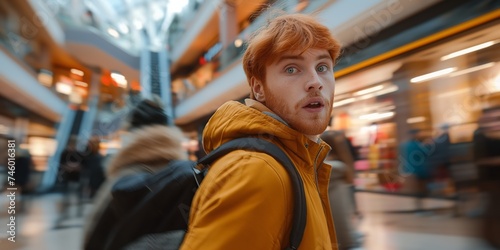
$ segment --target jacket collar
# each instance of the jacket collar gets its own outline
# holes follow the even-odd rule
[[[267,107],[261,103],[254,100],[245,100],[246,105],[234,101],[230,101],[222,105],[211,118],[206,127],[203,136],[203,143],[206,151],[209,152],[223,143],[232,139],[247,136],[259,137],[268,139],[283,147],[294,160],[300,159],[303,164],[312,170],[316,167],[320,166],[331,147],[321,140],[315,141],[310,140],[307,136],[289,127],[285,121],[275,114]]]

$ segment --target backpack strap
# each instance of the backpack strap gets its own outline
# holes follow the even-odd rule
[[[244,150],[255,151],[265,153],[271,156],[281,164],[285,168],[289,175],[292,182],[292,186],[294,194],[293,219],[292,227],[290,237],[290,245],[285,249],[298,249],[302,239],[306,223],[307,210],[303,183],[302,179],[295,166],[283,150],[273,143],[264,139],[249,137],[245,138],[238,138],[225,143],[202,158],[197,163],[206,166],[211,164],[222,156],[235,150]]]

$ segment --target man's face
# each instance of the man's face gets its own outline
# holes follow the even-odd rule
[[[263,102],[269,108],[288,123],[294,129],[306,135],[317,135],[323,133],[329,122],[332,109],[334,95],[335,81],[333,74],[333,62],[327,50],[319,49],[309,49],[301,54],[291,52],[282,56],[274,63],[266,67],[265,85],[259,90],[254,88],[254,93],[259,92],[256,96],[257,100]]]

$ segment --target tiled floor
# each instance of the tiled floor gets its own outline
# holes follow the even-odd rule
[[[478,225],[478,220],[465,217],[452,217],[450,210],[433,213],[418,214],[412,213],[385,213],[390,210],[413,209],[415,199],[402,197],[363,193],[357,193],[358,206],[363,215],[363,219],[358,224],[359,230],[365,234],[365,240],[364,249],[371,250],[449,250],[486,250],[493,249],[486,246],[478,237],[477,229]],[[13,250],[23,249],[30,250],[76,250],[80,248],[82,231],[83,217],[77,215],[76,206],[72,207],[70,217],[57,226],[57,222],[62,197],[58,194],[49,194],[31,198],[27,204],[24,214],[16,216],[17,235],[15,243],[8,241],[6,231],[9,220],[7,212],[7,195],[3,192],[0,202],[1,207],[0,214],[0,249]],[[446,201],[427,200],[424,204],[428,207],[451,207],[453,203]],[[84,208],[84,216],[89,210],[91,206],[87,204]]]
[[[25,198],[25,210],[21,214],[17,211],[16,221],[17,233],[15,238],[16,242],[11,242],[7,240],[8,234],[4,229],[9,221],[7,210],[7,201],[4,194],[0,198],[0,204],[4,211],[0,210],[0,227],[4,227],[0,231],[0,249],[17,250],[39,250],[72,250],[80,249],[83,219],[84,213],[83,216],[77,216],[76,206],[70,207],[70,217],[58,223],[60,207],[62,198],[61,194],[50,194],[34,197]],[[84,211],[88,212],[91,205],[84,205]]]
[[[453,209],[454,203],[450,201],[424,199],[424,207],[428,209],[437,209],[432,212],[414,213],[389,213],[386,211],[403,210],[409,211],[415,209],[415,199],[398,196],[393,196],[363,193],[357,193],[358,205],[364,216],[358,226],[359,230],[366,234],[364,249],[375,250],[469,250],[489,250],[493,248],[487,246],[479,237],[478,229],[480,220],[466,217],[453,217]]]

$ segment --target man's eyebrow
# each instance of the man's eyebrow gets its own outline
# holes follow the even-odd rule
[[[317,60],[325,59],[329,59],[333,61],[330,55],[328,54],[321,54],[323,55],[319,55],[317,58]]]
[[[288,60],[303,60],[304,58],[303,56],[299,55],[283,55],[285,56],[281,56],[277,61],[277,63],[280,63],[281,61]]]
[[[304,58],[303,56],[299,55],[283,55],[285,56],[281,56],[277,61],[277,63],[280,63],[281,61],[288,60],[303,60]],[[316,60],[328,59],[332,60],[331,56],[328,54],[322,54],[318,56]]]

